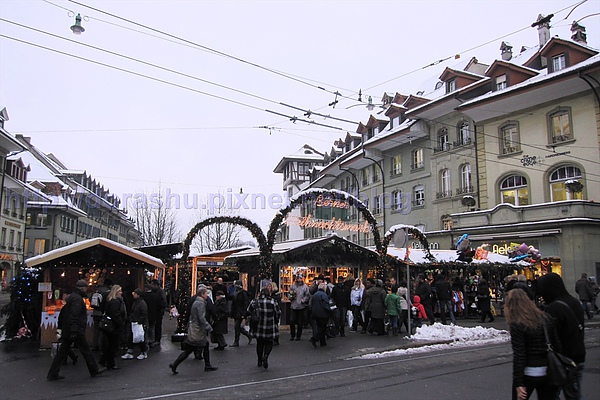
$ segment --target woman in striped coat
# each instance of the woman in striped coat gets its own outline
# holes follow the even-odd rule
[[[257,339],[257,347],[258,367],[268,368],[268,358],[272,350],[274,341],[279,335],[279,328],[278,328],[281,311],[277,301],[271,297],[271,292],[267,287],[260,290],[260,296],[252,300],[248,308],[248,314],[251,320],[250,328],[252,336]]]

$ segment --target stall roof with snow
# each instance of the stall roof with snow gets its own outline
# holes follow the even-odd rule
[[[379,263],[377,252],[366,248],[333,234],[329,236],[312,239],[289,241],[274,244],[272,252],[272,260],[274,264],[316,265],[321,266],[331,266],[349,264],[360,266],[372,266]],[[258,265],[260,254],[259,249],[254,248],[233,254],[225,258],[225,263],[238,266],[241,270],[247,266]]]
[[[110,240],[103,238],[93,238],[62,247],[34,257],[25,260],[25,264],[29,267],[48,267],[67,266],[71,265],[85,267],[92,265],[96,267],[146,267],[150,266],[158,268],[165,268],[163,262],[159,259],[142,252]]]

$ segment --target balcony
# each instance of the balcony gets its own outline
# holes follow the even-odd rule
[[[440,199],[453,197],[452,196],[452,191],[450,190],[446,191],[441,191],[436,193],[436,199]]]
[[[521,150],[516,146],[506,146],[508,147],[503,147],[502,152],[504,154],[510,154],[515,153]]]
[[[465,138],[461,140],[453,142],[453,147],[458,147],[470,145],[472,142],[471,138]]]
[[[424,207],[425,205],[425,200],[423,199],[416,199],[418,200],[413,200],[412,203],[413,208],[418,207]]]
[[[458,188],[456,190],[456,195],[460,195],[473,193],[474,191],[474,190],[473,186],[464,186],[466,187]]]
[[[552,137],[552,142],[555,143],[560,143],[572,140],[571,135],[558,135]]]
[[[434,148],[434,153],[436,153],[450,150],[451,146],[451,144],[449,143],[443,143],[445,144],[441,144]]]

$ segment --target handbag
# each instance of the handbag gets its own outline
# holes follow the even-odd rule
[[[103,332],[108,333],[112,333],[115,331],[115,327],[114,322],[108,315],[104,314],[101,319],[99,323],[99,329]]]
[[[547,347],[547,360],[548,364],[547,369],[547,377],[553,386],[564,386],[569,383],[572,382],[575,376],[576,364],[572,359],[559,353],[555,352],[550,342],[546,324],[544,324],[544,331]]]
[[[140,343],[144,342],[144,334],[145,336],[144,328],[142,324],[136,322],[132,322],[131,324],[132,330],[132,342],[135,343]]]
[[[190,322],[188,328],[188,334],[185,340],[186,343],[193,346],[204,347],[208,342],[207,333],[206,329],[202,328],[197,324]]]

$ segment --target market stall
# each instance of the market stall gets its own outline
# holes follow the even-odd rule
[[[63,304],[64,297],[72,291],[79,279],[85,279],[89,284],[88,293],[93,293],[98,283],[108,279],[124,288],[124,293],[130,293],[136,288],[142,288],[149,277],[159,276],[159,272],[164,273],[164,265],[161,260],[139,251],[104,238],[94,238],[60,248],[26,260],[26,267],[41,268],[41,279],[38,285],[38,291],[43,293],[43,300],[41,312],[40,341],[40,348],[49,348],[56,339],[55,333],[59,314]],[[92,326],[91,308],[87,300],[88,314],[88,340],[91,340]]]
[[[325,237],[313,239],[283,242],[274,244],[272,253],[273,267],[273,280],[278,283],[283,303],[283,309],[282,323],[287,324],[289,301],[288,297],[290,285],[294,282],[294,276],[300,274],[304,276],[306,283],[310,285],[317,276],[322,275],[335,283],[340,275],[345,278],[352,277],[366,278],[375,274],[376,267],[379,263],[377,252],[358,245],[333,234]],[[251,249],[233,254],[225,258],[225,264],[236,265],[241,273],[245,272],[250,274],[250,289],[256,292],[260,285],[256,277],[260,254],[259,249]]]

